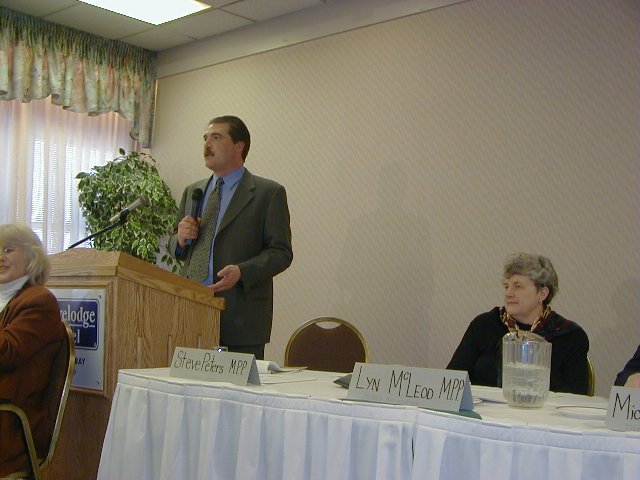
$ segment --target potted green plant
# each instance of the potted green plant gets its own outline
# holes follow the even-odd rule
[[[94,167],[88,172],[82,172],[77,175],[80,205],[90,233],[94,234],[109,225],[110,218],[131,204],[142,194],[148,198],[150,204],[132,211],[124,224],[101,233],[92,238],[93,246],[99,250],[124,252],[154,264],[160,251],[160,238],[166,239],[172,231],[177,213],[177,205],[168,187],[159,175],[156,165],[156,161],[151,155],[140,152],[130,152],[126,155],[124,149],[119,149],[120,156],[104,165]],[[160,261],[175,273],[179,266],[177,261],[166,253],[166,243],[164,253]]]

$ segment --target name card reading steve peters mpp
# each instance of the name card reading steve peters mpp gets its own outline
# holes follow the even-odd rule
[[[260,386],[260,380],[254,354],[247,354],[181,347],[176,347],[170,367],[170,377],[201,380],[213,382],[227,382],[239,385],[255,384]]]
[[[348,392],[347,399],[359,400],[393,404],[409,405],[438,410],[457,412],[461,410],[473,410],[473,403],[467,371],[433,369],[403,366],[363,363],[359,362],[355,364]]]
[[[609,400],[607,416],[604,423],[610,428],[614,430],[625,431],[640,431],[640,388],[616,387],[611,388]]]

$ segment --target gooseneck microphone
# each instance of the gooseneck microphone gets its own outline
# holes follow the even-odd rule
[[[191,198],[192,202],[191,207],[191,211],[190,216],[197,220],[198,214],[200,213],[200,209],[203,196],[203,190],[200,188],[195,188],[192,193]]]
[[[138,197],[138,199],[117,214],[111,217],[107,226],[76,242],[69,246],[68,249],[73,248],[85,242],[114,228],[125,224],[127,220],[129,213],[141,207],[149,204],[149,198],[143,194]]]
[[[131,212],[141,207],[149,204],[149,200],[147,196],[143,194],[138,197],[138,199],[117,214],[113,216],[109,219],[109,223],[115,222],[127,216]]]

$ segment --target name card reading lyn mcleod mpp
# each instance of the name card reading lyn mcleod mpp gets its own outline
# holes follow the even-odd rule
[[[347,397],[348,399],[415,406],[432,409],[450,411],[473,410],[473,404],[467,371],[433,369],[403,366],[399,365],[387,365],[363,363],[355,363]]]
[[[227,382],[239,385],[255,384],[260,385],[259,375],[254,354],[247,354],[181,347],[176,347],[170,367],[170,377],[202,380],[216,382]]]
[[[607,416],[605,422],[608,427],[614,430],[627,431],[640,431],[640,388],[612,387],[610,393]]]

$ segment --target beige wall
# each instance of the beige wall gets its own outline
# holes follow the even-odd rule
[[[606,395],[613,379],[639,343],[639,253],[638,56],[639,4],[633,0],[475,0],[162,79],[159,84],[153,153],[178,200],[185,185],[210,173],[202,166],[202,134],[208,119],[219,114],[239,114],[253,133],[252,149],[246,165],[254,173],[275,179],[287,187],[292,220],[295,259],[291,268],[276,278],[274,328],[266,357],[282,362],[287,338],[299,323],[317,316],[338,316],[357,324],[369,342],[374,362],[444,368],[472,317],[502,303],[500,269],[506,254],[521,250],[545,254],[553,260],[560,277],[560,292],[554,303],[555,310],[581,324],[588,333],[598,381],[597,394]]]

